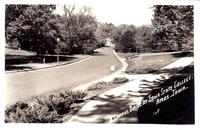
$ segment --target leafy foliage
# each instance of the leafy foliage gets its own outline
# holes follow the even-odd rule
[[[5,114],[6,115],[5,120],[6,123],[14,122],[17,123],[50,123],[61,122],[62,116],[63,115],[69,111],[71,104],[73,104],[76,100],[83,99],[86,95],[86,93],[79,91],[61,91],[61,92],[54,94],[48,95],[44,97],[35,97],[37,98],[33,101],[28,103],[24,102],[18,102],[13,105],[10,106],[6,109]]]
[[[7,5],[5,6],[6,10],[5,15],[5,21],[6,21],[5,25],[6,29],[9,24],[10,23],[14,21],[15,21],[15,19],[19,17],[23,12],[26,8],[27,7],[29,6],[27,5],[14,5],[10,4],[12,5]]]
[[[152,50],[154,47],[153,41],[152,28],[151,26],[143,26],[135,27],[132,25],[120,25],[119,27],[115,27],[115,28],[113,32],[114,32],[112,36],[113,41],[115,44],[115,50],[121,52],[126,52],[124,53],[131,52],[147,52],[152,51]]]
[[[153,30],[152,26],[139,26],[141,27],[137,27],[136,30],[136,44],[137,52],[149,52],[153,50],[154,48],[153,39],[152,30]]]
[[[17,103],[9,107],[6,111],[6,117],[5,122],[8,123],[12,122],[19,123],[41,123],[56,122],[56,117],[58,116],[55,111],[53,112],[49,112],[49,110],[47,106],[41,105],[33,105],[23,102],[17,102]]]
[[[55,5],[7,5],[6,12],[6,37],[7,43],[12,46],[19,47],[22,49],[37,52],[38,56],[40,54],[60,52],[92,54],[97,47],[98,43],[97,39],[95,34],[97,26],[96,18],[91,14],[91,9],[88,7],[82,7],[79,12],[75,12],[75,6],[64,6],[64,15],[60,16],[53,13],[54,9],[55,9]]]
[[[12,44],[13,40],[17,39],[19,42],[18,48],[19,47],[25,50],[36,51],[39,56],[40,53],[44,53],[47,51],[54,49],[55,45],[55,38],[54,38],[57,32],[55,28],[52,27],[52,21],[48,21],[53,17],[51,14],[55,7],[56,6],[50,5],[29,5],[23,6],[21,5],[23,8],[24,6],[23,11],[17,12],[21,14],[14,20],[8,24],[7,29],[6,27],[7,32],[6,36],[8,43]],[[20,5],[16,5],[16,7],[20,6]]]
[[[104,81],[103,81],[101,82],[100,82],[93,84],[90,86],[89,87],[87,90],[88,91],[99,90],[103,88],[107,85],[108,85],[108,83]]]
[[[131,25],[121,25],[118,27],[116,27],[112,37],[115,44],[115,50],[121,52],[149,52],[154,50],[158,51],[179,50],[186,49],[184,50],[192,49],[193,47],[193,6],[182,6],[162,5],[155,5],[154,8],[154,18],[152,21],[152,25],[154,26],[144,26],[132,28]]]
[[[96,38],[98,42],[98,47],[100,47],[105,46],[105,45],[107,41],[107,39],[111,38],[113,34],[113,32],[115,28],[115,26],[111,23],[98,23],[97,28],[95,34]]]
[[[192,38],[193,38],[193,6],[188,5],[186,6],[181,6],[163,5],[158,5],[154,6],[154,18],[152,22],[153,23],[154,31],[154,42],[158,43],[157,44],[157,47],[163,46],[166,48],[171,49],[175,49],[182,50],[183,45],[188,43],[187,42]]]
[[[124,83],[129,81],[130,80],[125,77],[117,77],[113,79],[113,83],[115,84],[119,84]]]
[[[115,34],[113,36],[113,40],[115,44],[115,50],[119,52],[136,52],[136,48],[135,35],[136,31],[134,26],[132,25],[120,25],[117,29],[116,27]]]
[[[96,49],[96,45],[97,41],[95,36],[96,26],[96,22],[95,17],[91,15],[90,10],[92,10],[88,7],[82,7],[78,13],[75,13],[75,6],[68,7],[64,6],[64,9],[65,13],[63,17],[63,23],[64,27],[62,28],[61,29],[63,33],[61,34],[65,42],[69,45],[70,51],[70,53],[78,53],[89,54],[93,53],[93,50]]]

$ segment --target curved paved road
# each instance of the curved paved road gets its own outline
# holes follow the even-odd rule
[[[45,94],[54,91],[69,88],[73,88],[82,84],[90,82],[98,79],[108,75],[112,73],[110,69],[110,65],[115,65],[117,70],[122,67],[121,63],[117,60],[113,53],[112,48],[103,48],[101,53],[97,55],[89,57],[89,58],[77,63],[62,66],[46,69],[39,70],[28,72],[22,72],[11,74],[6,74],[5,78],[6,80],[6,103],[7,105],[15,102],[21,100],[27,99],[33,96]]]

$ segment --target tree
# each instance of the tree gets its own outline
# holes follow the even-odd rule
[[[55,48],[55,44],[56,40],[55,37],[57,33],[56,27],[52,24],[56,24],[51,20],[53,18],[52,13],[52,12],[55,8],[55,6],[53,5],[27,5],[26,8],[23,8],[23,11],[19,11],[20,14],[17,15],[20,15],[14,19],[16,20],[11,21],[8,25],[6,29],[7,31],[7,39],[8,43],[12,44],[13,39],[17,39],[19,42],[19,47],[25,50],[36,51],[38,55],[42,53],[44,54],[47,51],[49,51]],[[18,5],[16,5],[20,7],[22,6]]]
[[[93,53],[93,50],[96,49],[96,45],[97,41],[95,35],[95,33],[97,25],[96,18],[93,16],[91,14],[90,8],[86,7],[82,7],[78,13],[75,13],[75,6],[64,6],[64,9],[65,13],[63,17],[64,26],[63,35],[62,33],[63,38],[65,41],[69,46],[70,53],[81,53],[85,54],[89,53]]]
[[[115,44],[115,50],[121,52],[136,52],[136,42],[135,38],[136,30],[134,26],[132,25],[119,25],[119,26],[115,31],[114,35],[113,36],[113,40]]]
[[[14,5],[10,4],[12,5],[5,5],[5,33],[6,41],[9,42],[8,39],[7,35],[8,36],[7,28],[10,23],[16,20],[16,18],[17,18],[21,15],[28,5],[16,5],[12,4]],[[14,46],[18,46],[18,42],[14,42],[17,44],[15,45],[11,45]]]
[[[98,46],[100,47],[101,46],[105,46],[105,45],[107,41],[108,38],[109,40],[112,36],[115,26],[111,23],[98,23],[97,28],[95,33],[96,39],[97,39],[99,43]]]
[[[189,39],[193,38],[193,6],[188,5],[186,6],[182,6],[162,5],[157,5],[155,6],[154,7],[154,18],[152,22],[153,23],[154,31],[154,42],[155,42],[163,46],[167,46],[169,49],[173,49],[177,48],[173,45],[177,45],[178,50],[182,50],[183,49],[183,45],[187,44],[188,40],[191,40]]]
[[[150,50],[154,49],[154,45],[152,41],[153,41],[152,30],[152,26],[140,26],[136,28],[136,37],[135,35],[136,39],[135,37],[136,42],[137,52],[143,52],[152,51]]]
[[[7,5],[6,8],[7,8],[6,15],[8,15],[6,19],[7,26],[6,27],[6,35],[7,43],[13,46],[15,43],[15,46],[25,50],[33,51],[37,52],[37,55],[48,53],[54,53],[58,51],[60,52],[77,53],[88,54],[92,54],[97,47],[101,39],[98,39],[96,34],[97,26],[97,22],[95,17],[91,13],[91,8],[85,6],[81,8],[78,13],[76,8],[75,10],[75,6],[64,6],[64,15],[60,16],[53,13],[54,9],[55,9],[55,5]],[[109,29],[106,28],[106,33],[108,34]],[[58,37],[60,40],[56,41]]]
[[[16,5],[12,4],[14,5],[10,4],[12,5],[5,5],[5,27],[6,29],[10,22],[11,23],[12,21],[16,21],[14,20],[19,17],[28,6],[29,5]]]

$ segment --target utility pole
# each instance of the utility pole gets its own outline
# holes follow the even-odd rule
[[[61,39],[57,38],[57,63],[59,63],[59,44],[60,40]]]

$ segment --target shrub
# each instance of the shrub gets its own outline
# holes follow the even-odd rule
[[[76,91],[74,91],[75,92],[72,91],[70,92],[73,92],[72,95],[73,102],[77,101],[76,100],[82,99],[88,94],[82,91],[78,90]]]
[[[153,73],[155,70],[151,68],[144,68],[140,69],[134,69],[126,70],[125,73],[130,74],[134,74],[132,73],[138,74],[142,74]]]
[[[55,122],[59,122],[57,118],[59,116],[54,112],[49,112],[48,107],[46,106],[38,105],[34,105],[28,104],[24,102],[17,102],[17,103],[9,107],[6,111],[6,115],[5,122],[8,123],[12,122],[17,123],[46,123],[51,122],[49,123]],[[25,107],[20,107],[23,106]]]
[[[90,91],[97,90],[101,89],[108,84],[107,82],[103,81],[101,82],[99,82],[91,85],[87,90]]]
[[[128,79],[124,77],[116,77],[118,78],[114,78],[113,81],[114,84],[119,84],[123,83],[128,82]]]
[[[41,97],[37,97],[30,103],[22,102],[18,102],[13,105],[12,105],[6,109],[5,114],[5,121],[6,123],[13,122],[18,123],[22,122],[27,123],[48,123],[61,122],[61,116],[70,110],[71,103],[72,105],[76,100],[81,99],[85,97],[86,93],[85,93],[81,91],[59,91],[61,92]]]

